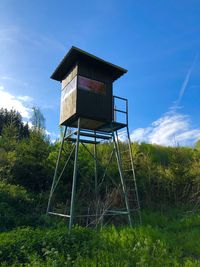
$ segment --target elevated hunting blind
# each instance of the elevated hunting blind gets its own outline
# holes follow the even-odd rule
[[[73,127],[77,127],[77,119],[81,116],[81,128],[96,130],[102,127],[103,125],[111,123],[114,119],[113,106],[113,82],[127,72],[127,70],[107,62],[75,47],[72,47],[52,75],[51,78],[55,80],[60,81],[62,85],[61,92],[60,124]]]
[[[113,95],[113,82],[127,72],[127,70],[103,60],[76,47],[72,47],[58,66],[50,78],[61,82],[60,125],[65,127],[64,133],[57,162],[53,181],[48,204],[47,211],[49,214],[62,216],[69,218],[69,230],[72,227],[75,217],[87,217],[94,218],[93,223],[97,224],[102,217],[118,215],[127,215],[131,226],[132,220],[131,211],[136,210],[140,218],[140,209],[132,156],[128,126],[128,103],[127,99],[119,97]],[[78,155],[78,149],[80,142],[94,160],[95,164],[95,175],[94,179],[95,195],[94,208],[91,208],[92,214],[88,211],[87,214],[82,214],[76,215],[75,210],[77,183]],[[116,156],[120,179],[120,183],[124,198],[125,210],[118,210],[112,205],[106,211],[102,212],[97,203],[101,203],[102,194],[100,194],[100,187],[107,173],[107,170],[113,157],[114,153]],[[73,176],[72,183],[72,190],[69,203],[70,202],[69,214],[50,211],[53,194],[63,174],[74,151],[75,151]],[[102,178],[98,177],[99,160],[97,156],[97,149],[96,145],[102,141],[107,142],[113,141],[114,147],[107,166],[101,166],[106,170]],[[129,170],[132,174],[132,178],[125,179],[125,171],[122,167],[123,160],[118,135],[118,130],[126,128],[127,139],[126,146],[129,146],[127,150],[130,165]],[[59,167],[60,158],[62,153],[64,141],[74,144],[73,148],[60,175],[57,175]],[[125,103],[124,110],[118,109],[115,103],[116,99]],[[125,121],[121,122],[117,121],[116,116],[117,112],[125,115]],[[89,143],[94,145],[94,153],[92,153],[86,145],[84,145]],[[70,132],[66,132],[69,126]],[[76,128],[72,131],[71,128]]]

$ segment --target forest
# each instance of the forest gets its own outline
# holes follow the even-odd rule
[[[136,224],[131,228],[125,223],[114,222],[98,228],[81,226],[77,224],[73,229],[71,234],[68,233],[66,219],[46,215],[46,209],[60,143],[60,139],[52,143],[45,131],[45,119],[39,109],[35,108],[33,112],[32,127],[23,122],[21,115],[15,110],[0,109],[0,262],[1,266],[200,266],[200,246],[198,238],[200,234],[200,140],[192,147],[168,147],[143,143],[131,143],[132,149],[140,202],[141,208],[142,224]],[[94,177],[93,161],[87,151],[80,147],[79,165],[83,172],[78,174],[83,192],[86,188],[91,193],[90,182]],[[69,169],[57,190],[58,204],[63,205],[66,195],[70,194],[71,182],[72,162],[70,162]],[[104,162],[111,149],[110,142],[99,145],[98,152],[99,160]],[[114,162],[110,165],[109,174],[114,181],[117,176],[117,168]],[[89,202],[89,192],[80,204]],[[70,150],[71,144],[64,144],[66,153]],[[93,150],[89,144],[88,149]]]

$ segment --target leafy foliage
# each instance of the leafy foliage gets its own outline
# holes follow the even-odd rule
[[[44,118],[39,111],[35,109],[35,126],[31,129],[24,125],[20,115],[14,111],[9,112],[1,109],[0,114],[0,230],[5,232],[0,234],[0,258],[1,266],[153,266],[200,266],[200,247],[198,242],[200,219],[199,215],[200,195],[200,147],[199,140],[194,148],[184,147],[166,147],[155,145],[133,143],[132,147],[139,194],[142,210],[143,226],[132,229],[126,227],[122,228],[108,227],[99,231],[78,227],[74,228],[71,236],[66,231],[66,222],[57,218],[50,218],[44,215],[58,153],[60,142],[51,143],[44,133]],[[81,199],[75,209],[81,210],[83,206],[87,206],[94,194],[94,161],[89,152],[80,146],[78,181],[79,186],[76,197]],[[57,206],[63,208],[67,198],[69,202],[72,183],[73,161],[71,159],[57,188]],[[105,143],[98,146],[98,157],[101,164],[98,164],[98,174],[101,178],[108,161],[113,147],[112,143]],[[101,195],[106,196],[108,187],[112,189],[113,183],[118,183],[119,177],[116,161],[112,160],[108,167],[108,175],[106,179],[106,187],[103,182]],[[59,169],[60,173],[74,144],[65,143]],[[87,149],[93,154],[93,146],[88,145]],[[122,142],[120,146],[126,150],[127,144]],[[124,158],[124,162],[128,159]]]
[[[4,127],[7,126],[11,125],[15,127],[17,134],[19,139],[26,138],[29,136],[29,131],[28,124],[23,125],[25,124],[22,122],[22,118],[20,114],[20,113],[14,110],[9,111],[6,109],[1,108],[0,111],[0,134],[1,136]]]
[[[44,130],[45,128],[45,119],[42,113],[39,108],[35,107],[32,108],[33,112],[31,119],[31,121],[33,125],[34,130],[39,131]]]
[[[0,182],[0,230],[5,230],[21,225],[27,225],[28,218],[27,215],[30,211],[34,202],[30,195],[27,192],[23,187],[9,184],[8,183]],[[30,224],[30,219],[29,222]]]
[[[16,150],[17,157],[14,165],[12,170],[13,178],[14,176],[13,182],[21,185],[32,191],[40,192],[45,190],[48,188],[50,180],[49,177],[48,164],[47,160],[49,153],[49,147],[48,142],[45,141],[41,133],[32,131],[28,140],[24,139],[17,145]]]

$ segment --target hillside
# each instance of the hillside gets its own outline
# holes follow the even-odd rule
[[[132,229],[126,226],[125,222],[114,221],[103,228],[94,229],[76,226],[71,235],[68,234],[66,220],[45,215],[48,198],[57,156],[60,142],[51,143],[43,130],[36,127],[30,128],[23,124],[20,114],[1,110],[0,115],[0,239],[0,258],[1,266],[96,266],[97,262],[101,266],[200,266],[200,247],[198,243],[200,220],[199,214],[200,186],[200,145],[199,141],[194,148],[188,147],[167,147],[155,145],[133,143],[132,147],[140,201],[142,210],[142,226],[135,225]],[[82,191],[90,189],[90,181],[94,178],[92,157],[80,147],[80,155],[79,162],[82,172],[78,174],[81,184]],[[71,187],[71,181],[72,161],[58,189],[57,205],[63,206]],[[98,151],[98,157],[103,162],[107,161],[106,156],[111,149],[112,144],[106,143],[99,146]],[[117,176],[116,162],[113,162],[109,167],[109,175],[115,180]],[[86,204],[91,200],[87,197],[82,199],[81,205]],[[70,144],[65,144],[65,152],[68,153],[70,149]],[[92,151],[92,147],[88,144],[88,149]]]

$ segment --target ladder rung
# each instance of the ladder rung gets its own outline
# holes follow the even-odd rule
[[[104,139],[108,140],[112,138],[112,136],[104,135],[103,135],[92,133],[82,132],[81,130],[80,135],[80,136],[91,137],[93,138]],[[74,133],[77,134],[77,133],[78,132]]]
[[[97,142],[90,140],[79,139],[79,142],[82,143],[94,144],[98,144],[101,142],[97,141],[99,142],[95,141]],[[77,140],[77,138],[67,138],[68,141],[76,142]]]
[[[133,193],[132,191],[132,195],[129,191],[129,194],[127,194],[131,197],[133,197],[136,196],[134,191]],[[133,195],[134,195],[135,196],[133,196]]]
[[[64,217],[66,217],[70,218],[70,215],[63,214],[52,212],[48,212],[48,214],[53,215]]]
[[[131,196],[131,199],[129,195],[129,200],[130,198],[132,202],[136,202],[137,204],[137,201],[135,197],[133,198],[135,199],[132,198],[133,196]]]
[[[123,170],[126,172],[131,171],[134,171],[132,169]]]
[[[122,113],[127,114],[127,111],[125,111],[117,109],[114,108],[114,111]]]
[[[135,204],[136,206],[137,204],[137,200],[135,199],[136,200],[131,199],[130,202]]]

